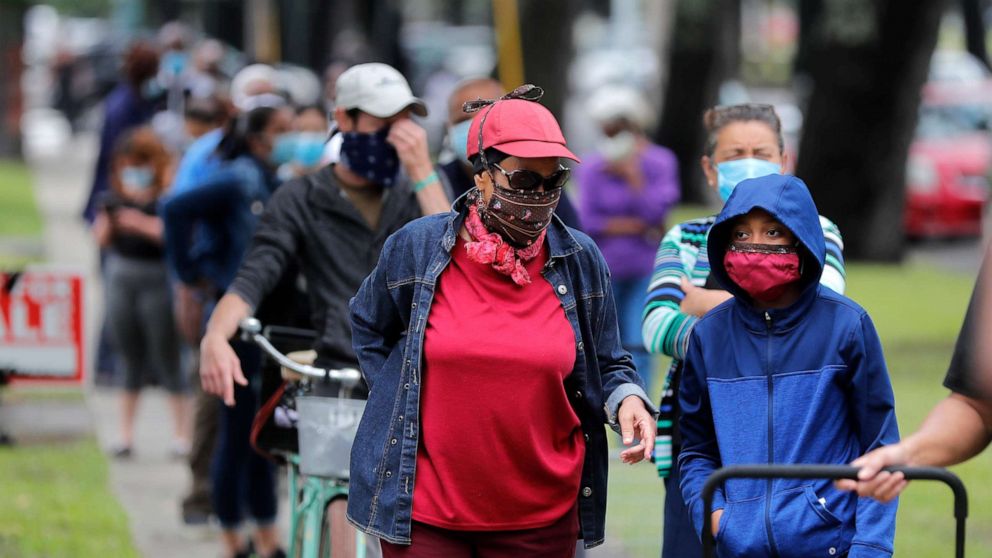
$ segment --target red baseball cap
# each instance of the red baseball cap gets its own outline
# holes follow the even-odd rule
[[[559,125],[553,114],[545,107],[537,102],[523,99],[497,100],[493,105],[483,107],[474,117],[468,132],[467,153],[469,159],[479,153],[479,125],[484,122],[482,136],[482,150],[494,148],[508,155],[522,158],[563,157],[580,163],[579,158],[568,149]]]

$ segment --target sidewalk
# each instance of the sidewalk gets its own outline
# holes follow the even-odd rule
[[[169,458],[171,429],[165,394],[161,390],[149,389],[142,395],[136,428],[135,458],[126,462],[110,460],[110,487],[128,515],[135,544],[143,556],[150,558],[213,558],[220,553],[216,530],[209,528],[189,528],[182,525],[179,510],[179,500],[188,486],[188,470],[184,462]],[[44,241],[47,262],[76,266],[82,270],[86,278],[85,313],[88,355],[92,363],[95,333],[99,330],[102,302],[98,271],[97,250],[79,214],[89,190],[93,162],[96,157],[96,137],[77,137],[59,156],[31,160],[37,202],[45,224]],[[117,442],[118,407],[115,390],[88,386],[86,392],[87,413],[77,408],[64,411],[60,424],[71,424],[74,416],[78,426],[95,433],[102,448],[108,448]]]

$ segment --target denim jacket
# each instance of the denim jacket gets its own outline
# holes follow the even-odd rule
[[[419,435],[420,382],[424,336],[438,279],[451,260],[451,252],[466,214],[461,198],[450,213],[424,217],[406,225],[387,240],[378,263],[350,303],[354,347],[371,393],[352,448],[347,518],[364,532],[397,544],[409,544]],[[605,422],[616,427],[616,412],[624,397],[638,395],[653,412],[628,352],[622,348],[608,268],[598,248],[587,235],[567,228],[556,218],[548,230],[549,260],[541,272],[560,300],[576,338],[575,368],[565,381],[567,393],[585,434],[586,452],[577,496],[581,534],[588,549],[604,541],[608,460]],[[479,479],[491,483],[499,479]]]

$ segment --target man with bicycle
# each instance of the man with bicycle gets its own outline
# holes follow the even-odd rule
[[[234,405],[234,385],[248,385],[237,356],[229,343],[242,319],[251,315],[291,263],[298,260],[306,281],[312,322],[318,334],[314,347],[317,353],[316,367],[358,367],[352,346],[348,302],[377,262],[386,238],[411,220],[427,214],[448,211],[449,200],[429,157],[426,132],[411,119],[411,115],[426,116],[426,104],[413,95],[404,76],[386,64],[371,63],[353,66],[338,78],[334,117],[342,140],[339,160],[313,174],[285,183],[266,204],[251,245],[231,286],[217,304],[201,343],[201,378],[204,390],[222,398],[227,405]]]

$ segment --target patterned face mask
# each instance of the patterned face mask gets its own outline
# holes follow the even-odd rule
[[[545,192],[525,191],[501,187],[494,183],[494,190],[487,205],[478,191],[468,199],[477,205],[481,217],[487,229],[498,234],[510,244],[518,248],[530,247],[550,223],[562,192],[560,187]]]
[[[341,147],[341,163],[350,170],[368,180],[385,188],[393,187],[400,168],[400,161],[395,148],[385,140],[390,131],[388,126],[374,133],[346,132],[342,134],[343,139]]]

